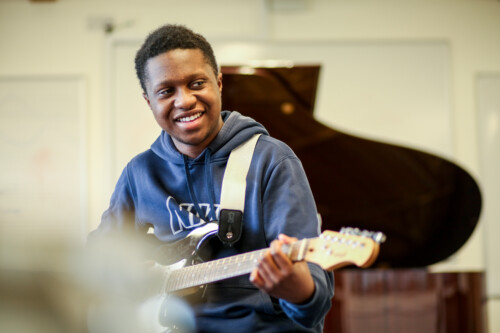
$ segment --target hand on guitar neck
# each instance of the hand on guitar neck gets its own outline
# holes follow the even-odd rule
[[[315,286],[306,261],[292,262],[290,259],[282,250],[283,244],[292,244],[298,240],[282,234],[277,238],[279,239],[272,242],[269,249],[260,260],[250,275],[250,280],[253,284],[273,297],[279,298],[295,304],[305,303],[311,298],[315,290]]]

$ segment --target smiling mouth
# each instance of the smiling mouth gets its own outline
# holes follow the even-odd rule
[[[190,122],[195,120],[201,117],[203,113],[202,111],[191,116],[184,117],[176,119],[177,122]]]

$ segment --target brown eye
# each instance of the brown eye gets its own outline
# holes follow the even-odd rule
[[[192,87],[196,89],[197,88],[202,88],[204,86],[205,82],[206,81],[201,80],[200,81],[196,81],[192,83]]]
[[[165,88],[167,89],[163,89],[158,92],[158,95],[163,96],[172,94],[174,90],[173,88]]]

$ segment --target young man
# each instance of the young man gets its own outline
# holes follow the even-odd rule
[[[154,231],[153,243],[171,244],[210,221],[218,221],[222,181],[228,158],[232,150],[248,140],[255,134],[260,134],[248,173],[241,239],[232,246],[216,246],[212,251],[213,259],[234,255],[264,248],[271,248],[260,260],[250,275],[232,278],[208,285],[202,302],[193,305],[197,329],[201,332],[322,332],[324,317],[329,310],[333,293],[333,276],[315,265],[304,262],[292,263],[281,250],[282,245],[298,239],[318,236],[319,229],[314,200],[301,163],[287,145],[270,137],[262,125],[236,112],[221,111],[222,76],[219,70],[210,44],[201,36],[182,26],[166,25],[150,34],[136,55],[136,71],[143,90],[143,95],[162,131],[149,150],[135,157],[125,168],[115,188],[109,208],[104,214],[99,227],[91,236],[102,239],[126,229],[133,229],[135,234],[144,235],[151,227]],[[161,251],[151,250],[151,258],[161,261],[157,256]]]

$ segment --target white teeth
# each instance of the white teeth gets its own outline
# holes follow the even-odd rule
[[[192,121],[200,117],[202,113],[200,112],[196,114],[189,117],[185,117],[177,119],[177,121],[182,122],[187,122]]]

